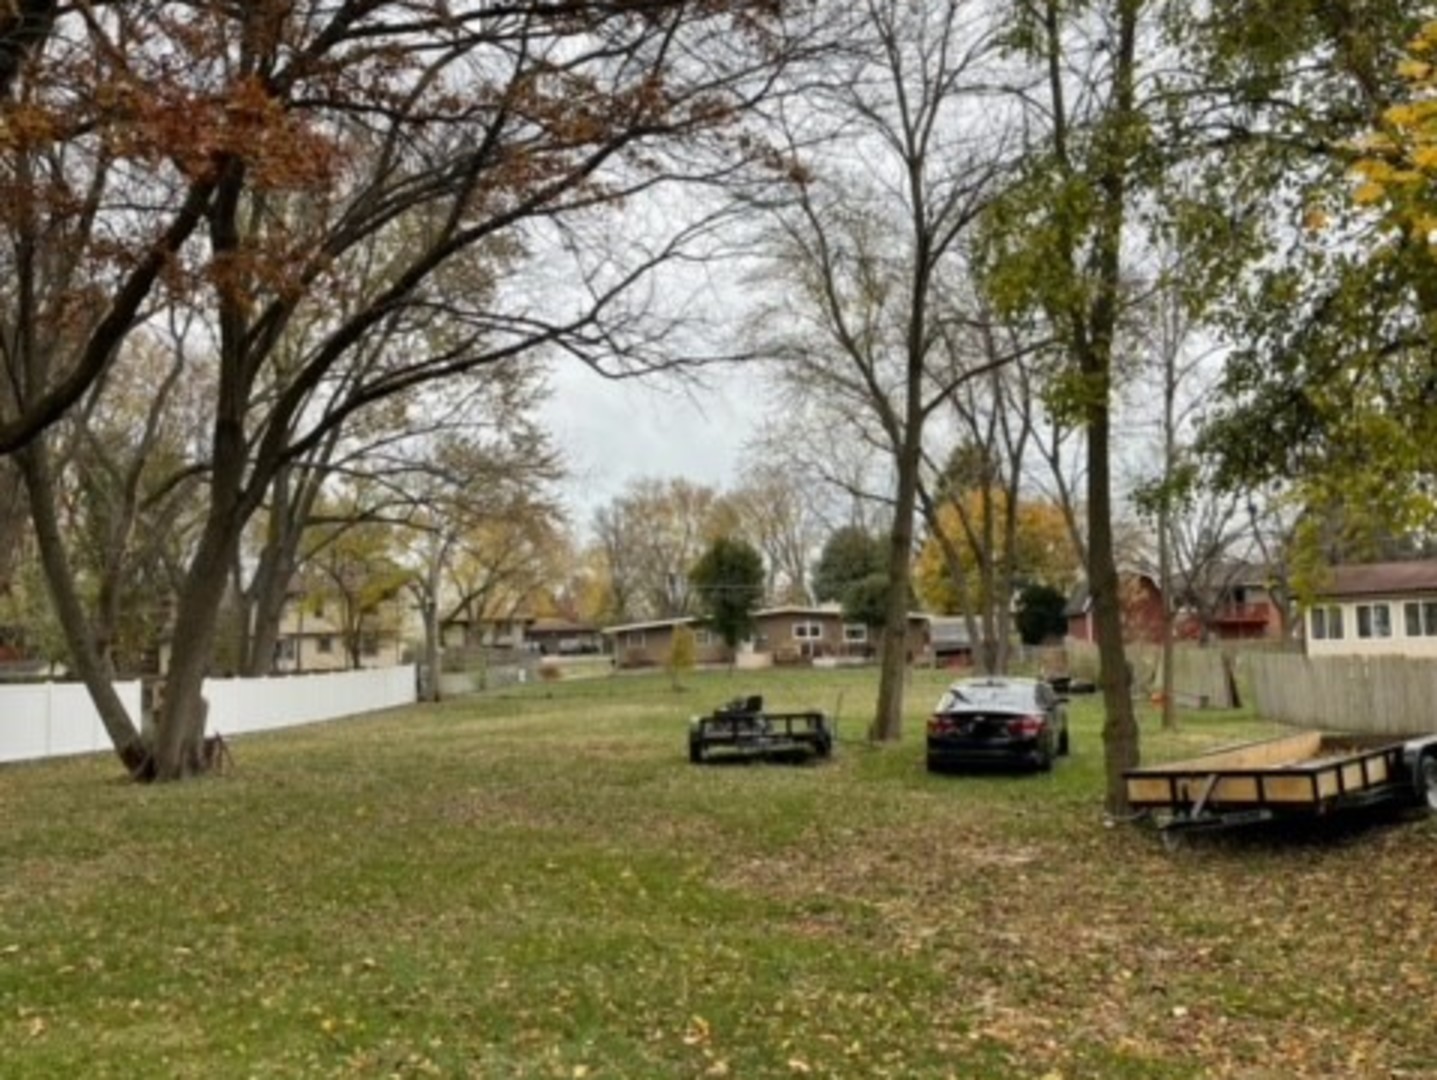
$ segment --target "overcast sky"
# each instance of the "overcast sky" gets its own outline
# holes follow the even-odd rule
[[[742,445],[752,432],[763,411],[762,385],[755,372],[731,368],[704,374],[708,386],[684,388],[653,378],[612,381],[584,369],[570,367],[551,376],[553,395],[542,414],[555,443],[566,455],[571,475],[564,492],[576,531],[586,532],[595,510],[619,494],[632,479],[643,477],[679,477],[720,489],[733,486]]]

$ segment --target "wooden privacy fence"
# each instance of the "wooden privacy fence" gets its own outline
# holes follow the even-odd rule
[[[1393,656],[1312,658],[1300,655],[1254,654],[1244,657],[1258,713],[1265,718],[1308,727],[1332,730],[1392,734],[1437,732],[1437,660]]]
[[[1231,708],[1239,704],[1233,697],[1233,685],[1229,670],[1233,660],[1216,647],[1204,648],[1186,644],[1175,645],[1173,662],[1175,695],[1180,705],[1219,708]],[[1161,646],[1153,644],[1128,643],[1124,651],[1133,670],[1133,693],[1144,697],[1161,689]],[[1066,645],[1067,663],[1073,674],[1096,680],[1099,670],[1097,646],[1090,643],[1071,642]]]

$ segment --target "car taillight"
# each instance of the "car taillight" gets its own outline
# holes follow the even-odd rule
[[[1011,737],[1030,738],[1039,734],[1043,729],[1045,722],[1043,718],[1038,716],[1027,716],[1018,718],[1009,721],[1008,728]]]
[[[935,714],[929,719],[928,726],[928,730],[929,734],[940,735],[948,734],[954,730],[955,726],[954,722],[947,717],[940,714]]]

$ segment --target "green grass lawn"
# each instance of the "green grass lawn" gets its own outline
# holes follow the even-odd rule
[[[914,674],[905,742],[878,750],[862,742],[877,679],[867,672],[692,675],[680,694],[660,675],[546,685],[236,742],[231,775],[179,786],[139,788],[120,782],[112,758],[0,768],[0,1077],[837,1077],[1080,1078],[1437,1077],[1437,824],[1391,821],[1320,837],[1224,836],[1168,854],[1148,831],[1103,822],[1100,712],[1091,698],[1073,703],[1074,754],[1050,775],[929,777],[922,767],[922,721],[943,677]],[[837,757],[823,766],[692,767],[686,762],[686,716],[752,690],[775,708],[842,707]],[[1145,710],[1145,757],[1154,761],[1273,730],[1249,717],[1192,714],[1168,737]]]

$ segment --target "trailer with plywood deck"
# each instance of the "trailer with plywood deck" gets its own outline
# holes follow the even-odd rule
[[[756,695],[732,700],[709,715],[691,717],[689,731],[689,760],[697,764],[723,757],[798,761],[810,758],[825,759],[831,757],[836,737],[835,723],[824,713],[816,710],[785,713],[765,712],[762,696]]]
[[[1322,817],[1345,809],[1386,804],[1418,806],[1437,813],[1437,735],[1410,736],[1366,735],[1309,731],[1224,749],[1191,758],[1126,771],[1123,776],[1130,807],[1150,813],[1166,839],[1174,839],[1183,832],[1285,818]]]

